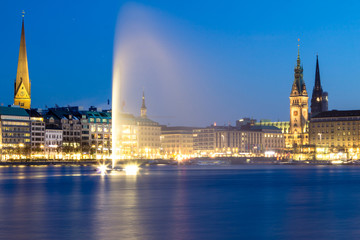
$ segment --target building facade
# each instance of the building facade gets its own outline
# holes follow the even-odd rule
[[[2,154],[1,159],[4,160],[15,158],[20,158],[23,156],[28,157],[30,153],[31,147],[31,124],[29,115],[24,109],[17,107],[0,107],[0,120],[1,128],[0,126],[1,134],[0,132],[1,140],[1,152]]]
[[[112,132],[111,123],[111,112],[106,112],[100,111],[95,108],[90,108],[89,111],[79,111],[79,116],[78,116],[81,120],[81,129],[82,127],[81,136],[81,145],[83,154],[88,154],[91,156],[95,155],[100,156],[103,158],[110,158],[111,154],[112,141],[111,140],[111,130]]]
[[[193,141],[194,151],[198,154],[202,155],[215,153],[216,146],[215,137],[216,128],[213,125],[213,127],[194,129],[193,132]]]
[[[190,156],[193,154],[194,150],[193,131],[194,127],[172,127],[162,126],[161,131],[161,138],[160,136],[161,144],[161,154],[165,156],[175,157],[178,155],[183,155]]]
[[[141,118],[136,118],[136,123],[138,127],[138,154],[143,157],[154,157],[159,156],[160,152],[160,144],[161,128],[158,123],[147,118],[139,117]]]
[[[140,116],[135,119],[137,127],[138,132],[137,136],[138,142],[138,150],[137,154],[141,157],[150,158],[160,157],[160,144],[161,128],[158,123],[152,120],[147,117],[147,109],[145,103],[145,96],[143,91],[142,101],[142,105],[140,111]]]
[[[44,149],[45,153],[45,157],[48,159],[62,159],[62,154],[63,134],[63,130],[58,126],[53,124],[49,124],[46,126],[45,133],[45,145]]]
[[[194,143],[194,151],[200,155],[223,154],[229,155],[244,154],[249,154],[262,155],[269,150],[278,153],[283,152],[285,147],[285,140],[284,135],[279,128],[272,126],[262,126],[258,125],[254,126],[250,125],[243,125],[240,129],[232,126],[222,127],[214,127],[214,126],[203,129],[193,129]]]
[[[40,155],[44,152],[45,136],[45,123],[41,114],[34,109],[27,110],[28,113],[30,118],[31,126],[31,148],[32,154],[35,154]]]
[[[330,148],[334,151],[348,151],[351,149],[358,149],[360,146],[360,110],[344,111],[340,111],[334,110],[320,113],[315,116],[311,119],[309,127],[310,133],[310,144],[312,145],[325,147]]]
[[[81,135],[82,129],[81,122],[76,113],[74,113],[73,109],[64,107],[65,108],[61,108],[57,107],[58,108],[49,108],[48,112],[44,116],[45,123],[50,125],[54,125],[58,127],[63,130],[63,135],[62,140],[63,138],[62,149],[63,152],[69,159],[70,155],[74,156],[74,154],[81,154]]]

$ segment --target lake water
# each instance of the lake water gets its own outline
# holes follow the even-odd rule
[[[115,175],[100,176],[93,171],[93,167],[50,167],[0,167],[0,239],[157,239],[360,239],[360,167],[336,166],[233,166],[219,167],[161,166],[142,169],[138,175],[132,176],[119,172]]]

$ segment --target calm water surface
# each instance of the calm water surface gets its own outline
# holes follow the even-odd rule
[[[121,172],[114,175],[102,176],[95,174],[92,167],[6,167],[0,168],[0,239],[181,239],[360,239],[360,167],[334,166],[330,167],[272,166],[185,167],[165,166],[145,168],[136,176],[128,176]]]

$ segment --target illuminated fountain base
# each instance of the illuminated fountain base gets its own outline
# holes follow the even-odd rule
[[[103,176],[113,171],[121,171],[125,172],[126,175],[137,175],[140,169],[139,165],[134,163],[126,164],[122,167],[116,168],[111,168],[110,169],[109,164],[105,164],[103,163],[98,165],[97,169],[96,169],[99,174]]]

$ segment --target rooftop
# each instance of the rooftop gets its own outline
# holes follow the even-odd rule
[[[339,117],[360,117],[360,110],[339,110],[341,111],[335,110],[331,110],[333,111],[328,111],[322,112],[312,117],[312,119],[324,118]]]
[[[25,109],[18,107],[5,107],[1,106],[0,109],[0,115],[4,115],[17,116],[24,116],[28,117],[29,115]]]

